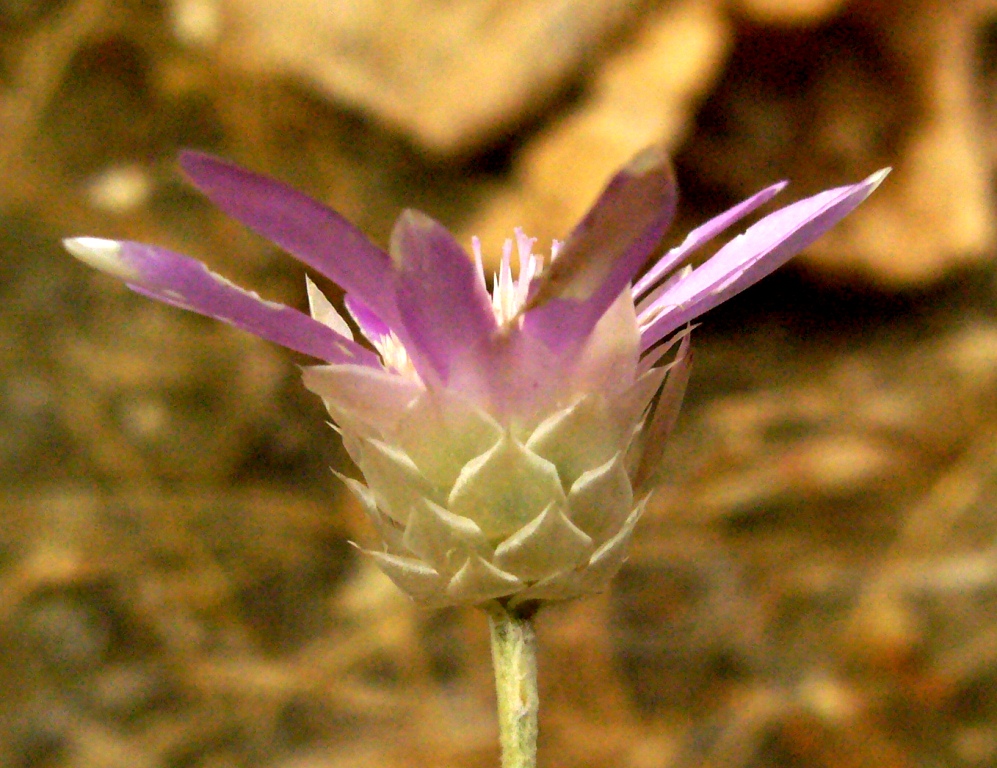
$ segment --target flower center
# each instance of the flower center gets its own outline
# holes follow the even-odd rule
[[[393,331],[385,335],[370,341],[380,355],[385,368],[413,381],[421,382],[421,378],[417,372],[406,349]]]
[[[513,278],[511,262],[514,243],[512,238],[505,241],[499,270],[494,276],[491,294],[493,312],[501,331],[522,323],[521,310],[527,300],[531,283],[543,270],[544,258],[531,252],[537,238],[527,237],[520,228],[515,228],[515,246],[517,251],[519,271],[518,278]],[[380,354],[384,367],[414,381],[421,381],[408,353],[403,344],[393,332],[369,340]],[[481,286],[487,291],[480,240],[472,237],[472,250]],[[551,251],[551,262],[556,258],[561,242],[554,240]]]
[[[515,323],[522,323],[520,311],[527,299],[532,280],[540,274],[544,265],[544,258],[533,254],[532,249],[537,239],[526,236],[520,228],[515,228],[515,237],[519,266],[519,278],[513,279],[511,264],[513,245],[513,239],[507,239],[504,243],[500,269],[494,276],[492,294],[492,305],[498,325],[503,328],[511,327]],[[485,285],[485,279],[480,241],[476,236],[472,240],[472,248],[481,284]],[[551,261],[555,258],[560,244],[557,240],[553,242]]]

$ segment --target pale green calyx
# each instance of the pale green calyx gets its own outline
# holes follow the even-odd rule
[[[334,365],[309,368],[303,373],[306,385],[321,396],[343,434],[345,445],[367,482],[343,478],[378,531],[381,547],[364,550],[401,589],[426,605],[480,604],[500,598],[511,607],[530,601],[566,599],[603,589],[625,560],[631,536],[651,490],[636,483],[645,449],[645,423],[653,419],[653,404],[666,378],[667,367],[643,370],[638,362],[636,324],[632,300],[627,290],[597,326],[561,399],[538,411],[534,405],[496,415],[484,404],[444,387],[426,386],[410,368],[382,374],[360,366]],[[329,319],[329,307],[311,286],[313,313]]]

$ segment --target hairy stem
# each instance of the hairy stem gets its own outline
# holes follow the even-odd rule
[[[495,671],[502,764],[502,768],[535,768],[536,764],[539,701],[537,686],[537,642],[531,618],[494,603],[488,610],[490,623],[492,656]]]

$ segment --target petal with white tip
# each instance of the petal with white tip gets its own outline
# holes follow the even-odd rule
[[[829,190],[797,202],[766,216],[718,251],[712,258],[660,296],[641,313],[642,349],[646,350],[673,331],[766,276],[816,240],[853,210],[873,192],[888,174],[889,169],[883,169],[857,184]]]
[[[770,200],[787,186],[787,182],[783,181],[764,189],[733,207],[727,210],[691,231],[679,246],[669,250],[633,287],[634,296],[640,299],[662,278],[686,259],[689,255],[722,232]]]
[[[74,238],[63,241],[68,251],[90,265],[124,280],[134,291],[172,305],[218,319],[286,347],[326,361],[380,367],[380,361],[373,353],[295,309],[262,299],[210,270],[201,262],[166,249],[127,241],[113,241],[90,238]]]

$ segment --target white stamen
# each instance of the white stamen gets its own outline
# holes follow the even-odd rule
[[[527,237],[520,228],[516,228],[514,232],[517,240],[519,265],[519,276],[516,288],[516,312],[522,307],[528,296],[529,285],[536,273],[536,258],[532,253],[532,247],[536,242],[536,238]]]
[[[559,253],[561,248],[563,247],[564,241],[555,239],[552,241],[551,254],[551,260],[552,262],[557,259]]]
[[[511,264],[512,242],[507,240],[504,246],[498,282],[495,290],[499,306],[500,318],[499,322],[504,324],[506,320],[514,316],[515,306],[515,287],[512,276]]]
[[[514,232],[516,236],[520,274],[524,271],[526,262],[530,259],[532,252],[532,248],[538,239],[526,236],[521,228],[515,228]]]
[[[515,239],[519,268],[518,278],[513,278],[511,263],[514,244],[511,238],[504,242],[501,263],[498,273],[493,276],[492,305],[497,323],[501,326],[507,326],[520,321],[522,310],[528,297],[531,283],[543,271],[544,259],[531,251],[537,239],[528,237],[518,227],[515,231]],[[482,261],[480,242],[477,238],[472,238],[472,248],[476,262],[480,265]],[[561,244],[555,241],[555,248]],[[481,273],[483,279],[483,269]]]
[[[376,339],[371,339],[371,342],[381,356],[384,367],[414,381],[421,382],[421,378],[415,368],[404,346],[393,332]]]

